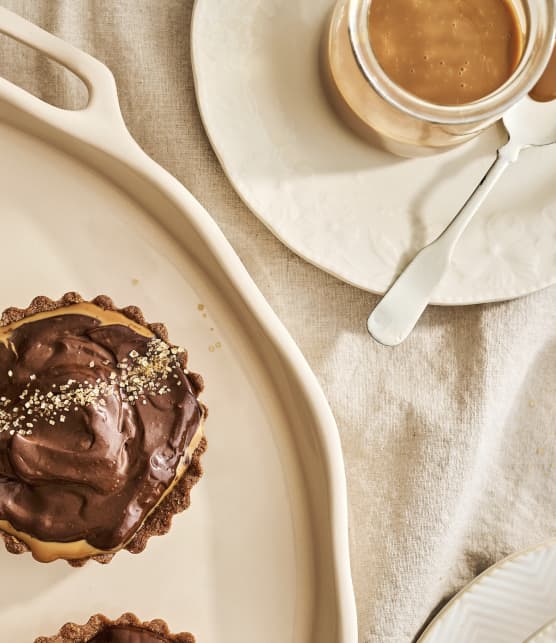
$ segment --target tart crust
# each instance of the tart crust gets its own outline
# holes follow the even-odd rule
[[[141,553],[145,548],[150,537],[164,535],[170,531],[173,515],[182,512],[190,506],[190,491],[203,475],[203,470],[200,459],[207,447],[207,441],[203,434],[186,470],[165,497],[155,507],[129,542],[115,552],[102,553],[76,559],[64,559],[73,567],[82,567],[91,559],[102,564],[108,564],[120,549],[124,549],[133,554]],[[109,296],[100,295],[91,300],[86,300],[75,292],[68,292],[57,301],[44,296],[35,297],[27,308],[23,309],[12,307],[5,309],[0,318],[0,327],[5,326],[37,314],[83,303],[91,303],[104,310],[118,312],[134,322],[148,329],[157,337],[169,344],[167,328],[163,323],[147,323],[141,309],[135,306],[117,308]],[[13,554],[23,554],[31,551],[28,545],[17,537],[0,530],[0,536],[3,540],[7,551]],[[202,376],[196,373],[187,372],[193,390],[197,398],[204,388]],[[179,354],[179,363],[184,370],[187,366],[187,353]],[[200,402],[202,410],[201,424],[208,415],[207,407]],[[190,637],[185,639],[170,639],[189,643],[194,640]],[[42,641],[66,641],[55,639],[36,639]],[[81,639],[68,639],[68,641],[81,641]],[[91,618],[106,618],[99,615]],[[133,617],[127,613],[124,617]],[[161,620],[152,623],[163,623]]]
[[[164,620],[158,619],[145,622],[141,622],[138,617],[131,613],[126,613],[116,620],[113,621],[101,614],[97,614],[91,617],[87,623],[83,625],[72,623],[66,623],[56,635],[48,637],[41,636],[35,639],[34,643],[86,643],[108,627],[113,626],[122,626],[133,627],[164,636],[171,643],[195,643],[195,639],[193,635],[189,633],[171,634],[167,625]]]

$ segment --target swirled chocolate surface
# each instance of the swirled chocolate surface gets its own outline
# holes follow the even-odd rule
[[[148,631],[132,627],[122,626],[115,626],[107,629],[96,635],[89,643],[164,643],[170,640],[162,635],[153,633]]]
[[[102,308],[95,316],[73,313],[71,306],[45,318],[30,317],[12,328],[2,329],[0,349],[0,521],[6,521],[16,530],[45,542],[67,543],[84,540],[97,549],[106,551],[120,548],[131,538],[174,481],[184,465],[188,448],[200,425],[202,412],[191,381],[181,364],[179,351],[156,338],[146,329],[142,332],[119,313],[112,313],[103,320]],[[129,639],[144,642],[150,639]]]

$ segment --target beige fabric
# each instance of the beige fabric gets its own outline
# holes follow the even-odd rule
[[[259,286],[303,350],[320,381],[336,415],[345,452],[349,490],[353,574],[358,604],[362,643],[410,642],[435,608],[479,572],[508,553],[554,535],[556,476],[555,406],[556,392],[556,288],[510,303],[454,309],[429,309],[408,342],[396,349],[386,349],[369,340],[363,323],[376,298],[336,281],[292,255],[246,210],[227,182],[203,133],[195,102],[189,54],[190,0],[0,0],[0,4],[16,11],[98,57],[113,70],[118,83],[124,115],[132,133],[147,152],[182,181],[215,217]],[[50,65],[13,52],[1,39],[0,72],[61,103],[75,96],[73,86],[66,91]]]

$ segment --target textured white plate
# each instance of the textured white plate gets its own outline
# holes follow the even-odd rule
[[[526,640],[530,643],[548,643],[556,639],[550,638],[549,621],[556,613],[556,538],[534,548],[513,555],[487,570],[453,598],[434,620],[421,637],[418,643],[452,643],[456,642],[475,643],[521,643]],[[548,638],[542,638],[543,630]]]
[[[556,643],[556,619],[552,619],[552,620],[539,629],[538,631],[525,641],[525,643]]]
[[[496,128],[457,150],[429,159],[403,160],[371,148],[342,127],[327,104],[319,81],[318,48],[324,22],[334,0],[197,0],[191,38],[198,102],[208,136],[233,186],[252,211],[296,254],[345,281],[372,292],[384,292],[408,259],[440,232],[453,216],[494,159],[494,151],[502,139]],[[466,304],[513,298],[556,283],[556,147],[525,152],[518,165],[511,168],[464,235],[456,251],[452,267],[434,294],[434,304]],[[556,103],[547,106],[556,116]]]
[[[114,617],[131,610],[144,619],[163,617],[174,631],[191,630],[201,643],[356,643],[357,629],[349,569],[344,473],[338,434],[325,399],[305,361],[248,276],[216,225],[187,191],[137,148],[122,124],[111,74],[98,62],[0,8],[0,28],[51,54],[84,78],[91,89],[90,105],[82,112],[64,112],[43,103],[0,78],[0,211],[4,241],[0,261],[3,273],[0,306],[25,305],[37,294],[56,296],[73,289],[88,297],[100,293],[110,294],[119,305],[137,304],[151,321],[166,321],[174,341],[189,348],[191,368],[205,375],[209,449],[203,461],[207,473],[192,493],[192,508],[177,517],[168,536],[151,539],[145,552],[137,557],[122,551],[108,567],[91,563],[77,571],[61,561],[44,566],[27,555],[16,557],[0,548],[3,588],[0,598],[0,627],[2,642],[29,643],[36,635],[54,633],[67,620],[83,622],[96,611]]]

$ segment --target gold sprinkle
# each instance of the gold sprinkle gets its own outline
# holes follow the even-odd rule
[[[82,384],[69,378],[66,384],[51,384],[51,389],[43,393],[38,387],[31,390],[29,382],[18,397],[24,401],[24,415],[16,416],[19,411],[17,406],[9,409],[11,401],[4,396],[0,397],[0,433],[7,431],[26,431],[19,426],[31,427],[41,419],[53,427],[58,422],[64,423],[67,417],[66,413],[72,409],[77,412],[82,407],[97,403],[101,406],[106,406],[105,396],[117,390],[125,402],[147,404],[146,394],[164,395],[173,390],[164,382],[168,382],[168,374],[171,373],[178,387],[182,385],[176,373],[178,371],[188,373],[187,369],[182,368],[178,355],[186,352],[182,348],[169,345],[157,337],[147,343],[146,354],[140,355],[135,349],[117,365],[116,370],[110,373],[108,382],[97,378],[95,384],[85,380]],[[94,360],[89,366],[94,367]]]

